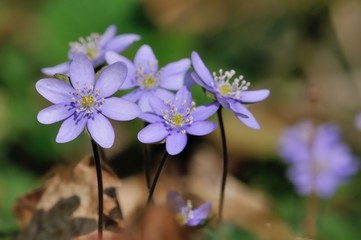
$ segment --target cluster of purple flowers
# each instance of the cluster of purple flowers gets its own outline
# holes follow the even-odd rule
[[[112,146],[114,141],[114,131],[107,118],[120,121],[131,120],[138,117],[150,124],[138,133],[138,139],[144,143],[155,143],[165,140],[167,152],[172,155],[178,154],[185,148],[187,141],[187,134],[202,136],[210,133],[216,128],[216,124],[206,120],[222,106],[233,111],[237,118],[251,128],[259,128],[259,124],[244,104],[259,102],[265,99],[269,94],[269,90],[248,91],[249,83],[241,78],[231,79],[235,73],[233,70],[224,72],[220,70],[219,75],[212,76],[197,53],[193,51],[191,59],[182,59],[159,68],[157,59],[151,48],[147,45],[141,46],[132,61],[118,54],[140,38],[136,34],[128,34],[115,36],[116,26],[110,26],[103,35],[93,34],[85,38],[80,38],[78,42],[70,44],[71,48],[68,54],[70,61],[50,68],[44,68],[42,72],[50,76],[57,73],[69,75],[70,79],[70,85],[53,77],[41,79],[36,83],[36,88],[40,94],[54,104],[38,113],[38,119],[41,123],[48,124],[64,120],[55,141],[61,143],[70,141],[75,138],[86,128],[93,140],[103,147],[108,148]],[[185,85],[185,80],[192,63],[194,70],[192,76],[195,82],[216,96],[216,101],[207,105],[196,107],[190,91]],[[134,89],[127,94],[120,98],[112,96],[117,90]],[[98,77],[94,72],[94,68],[107,64]]]
[[[265,89],[254,91],[248,90],[250,83],[244,80],[242,76],[232,79],[235,74],[234,70],[227,71],[219,70],[219,74],[211,74],[197,53],[193,52],[190,59],[185,58],[168,64],[160,68],[157,59],[150,46],[146,45],[141,46],[135,55],[133,62],[119,53],[141,38],[134,34],[125,34],[116,36],[116,27],[112,25],[107,29],[103,35],[93,34],[85,38],[80,38],[78,42],[71,42],[68,54],[69,61],[55,66],[41,69],[43,73],[50,76],[39,80],[36,84],[36,88],[39,93],[53,104],[39,112],[38,121],[44,124],[51,124],[56,122],[63,121],[56,138],[57,143],[68,142],[76,138],[85,129],[90,135],[91,139],[104,148],[109,148],[114,144],[115,134],[109,119],[121,121],[126,121],[139,118],[149,124],[138,133],[138,139],[143,143],[156,143],[165,141],[167,154],[174,155],[181,153],[187,144],[187,135],[203,136],[215,131],[217,124],[206,120],[222,107],[232,111],[239,120],[249,127],[259,129],[259,124],[245,105],[261,101],[268,97],[270,91]],[[168,194],[168,202],[172,207],[181,223],[190,226],[197,226],[206,220],[210,213],[211,205],[208,201],[194,211],[191,202],[184,203],[179,194],[172,192]],[[214,102],[201,106],[196,106],[189,88],[189,82],[197,83],[205,90],[214,95]],[[119,90],[131,90],[121,98],[112,96]],[[70,79],[68,83],[59,79]],[[192,65],[195,72],[189,71]],[[94,69],[100,69],[97,73]]]
[[[71,42],[68,54],[69,61],[55,66],[41,69],[43,73],[50,76],[39,80],[36,84],[37,91],[53,104],[39,112],[37,121],[47,124],[63,121],[56,137],[58,143],[70,142],[86,130],[94,141],[102,147],[109,148],[113,145],[115,138],[114,130],[109,120],[126,121],[138,118],[148,123],[137,135],[139,141],[146,144],[165,142],[167,154],[174,155],[181,153],[187,145],[188,135],[203,136],[213,132],[218,125],[208,120],[214,113],[223,108],[230,110],[245,125],[254,129],[259,129],[260,125],[246,105],[262,101],[270,95],[269,89],[249,90],[250,84],[241,76],[235,77],[235,70],[210,72],[197,52],[192,52],[190,59],[184,58],[161,67],[151,47],[143,44],[136,53],[133,61],[119,54],[141,38],[135,34],[125,34],[116,36],[116,27],[112,24],[103,35],[93,34],[76,42]],[[323,198],[331,197],[339,185],[355,173],[358,168],[355,158],[348,147],[341,141],[339,129],[335,125],[329,124],[314,126],[311,121],[304,121],[286,130],[281,137],[280,154],[289,165],[288,177],[295,185],[298,192],[303,195],[315,194]],[[167,194],[167,200],[182,225],[196,226],[204,222],[210,216],[211,202],[206,202],[194,210],[191,201],[185,202],[176,191]],[[198,84],[209,94],[213,95],[213,102],[197,107],[191,94],[189,81]],[[112,96],[119,90],[129,90],[122,98]],[[63,81],[55,74],[63,74],[69,79],[69,83]],[[361,129],[361,117],[358,117],[357,122]],[[97,73],[94,69],[100,69]]]
[[[302,195],[308,195],[313,193],[322,198],[328,198],[332,196],[340,185],[356,173],[358,167],[356,158],[352,154],[350,149],[341,139],[340,130],[336,125],[329,123],[322,124],[315,126],[310,120],[305,120],[284,131],[281,137],[280,144],[280,154],[289,166],[288,173],[288,177],[295,186],[298,193]]]

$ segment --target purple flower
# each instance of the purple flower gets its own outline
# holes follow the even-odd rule
[[[269,96],[270,91],[266,89],[252,91],[248,90],[250,83],[245,81],[242,75],[232,81],[231,80],[235,74],[235,70],[227,71],[219,70],[219,76],[214,72],[212,75],[201,59],[197,52],[192,52],[192,64],[195,72],[191,74],[195,82],[208,91],[214,94],[217,100],[224,108],[229,109],[234,113],[237,118],[250,128],[259,129],[260,127],[258,123],[252,114],[244,105],[245,104],[260,102]]]
[[[99,35],[98,33],[94,33],[89,36],[85,38],[81,37],[78,42],[70,42],[70,49],[68,55],[69,60],[73,59],[74,56],[78,53],[84,53],[92,63],[94,68],[98,66],[105,62],[104,56],[106,51],[110,51],[121,52],[128,48],[132,43],[140,39],[139,35],[133,34],[124,34],[115,36],[116,32],[116,25],[112,25],[108,27],[103,35]],[[42,73],[49,75],[53,75],[57,73],[67,74],[69,70],[69,62],[65,62],[55,66],[42,69]]]
[[[39,80],[36,84],[36,89],[41,95],[54,104],[40,111],[38,115],[38,121],[44,124],[49,124],[64,120],[57,135],[56,140],[59,143],[68,142],[75,139],[86,127],[92,137],[101,147],[108,148],[112,146],[115,138],[113,129],[107,117],[111,119],[122,121],[130,120],[136,118],[141,112],[138,106],[131,102],[115,97],[111,97],[119,88],[125,78],[127,73],[127,69],[125,63],[115,63],[105,68],[101,73],[96,81],[94,70],[92,64],[83,53],[76,54],[70,64],[70,77],[71,85],[54,78],[47,78]]]
[[[184,85],[184,81],[187,71],[190,66],[190,59],[182,59],[176,62],[170,63],[160,69],[158,67],[158,62],[151,48],[147,45],[142,45],[136,53],[133,63],[128,59],[113,52],[108,52],[105,57],[108,64],[111,64],[118,61],[126,63],[128,68],[128,74],[124,84],[120,88],[125,89],[135,88],[135,90],[124,96],[124,98],[134,102],[138,102],[139,105],[144,112],[152,110],[149,104],[149,98],[153,96],[157,96],[164,100],[172,98],[174,94],[170,90],[178,90]]]
[[[171,191],[172,192],[168,192],[167,197],[167,202],[176,214],[177,218],[177,220],[183,225],[192,226],[197,226],[203,223],[209,216],[211,212],[211,202],[209,201],[206,202],[201,205],[197,208],[193,209],[192,203],[189,199],[186,204],[179,193]]]
[[[139,141],[146,143],[152,143],[159,142],[165,139],[166,141],[166,149],[169,154],[174,155],[178,154],[185,148],[187,141],[187,134],[199,136],[208,134],[216,129],[216,124],[212,122],[206,121],[210,116],[216,112],[219,106],[216,104],[212,104],[196,107],[192,100],[192,96],[190,92],[186,87],[182,87],[171,99],[165,101],[157,97],[153,97],[148,100],[153,111],[151,112],[143,113],[138,117],[150,124],[141,130],[138,134]]]
[[[352,154],[350,148],[342,142],[339,128],[335,125],[328,123],[314,126],[311,121],[306,120],[299,123],[283,132],[280,142],[280,154],[289,165],[288,176],[295,186],[298,193],[302,195],[307,195],[313,192],[320,197],[325,198],[331,197],[334,193],[339,185],[345,181],[357,171],[358,165],[355,158]]]

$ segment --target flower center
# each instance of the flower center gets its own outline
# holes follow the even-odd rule
[[[86,95],[81,98],[81,103],[82,107],[86,108],[90,108],[93,107],[96,101],[92,95]]]
[[[179,127],[183,125],[184,121],[184,118],[182,114],[178,113],[174,115],[173,114],[172,122],[173,122],[175,126]]]
[[[144,80],[143,84],[144,88],[152,88],[154,86],[155,82],[155,81],[154,77],[147,75],[145,77],[144,75],[143,82]]]
[[[219,75],[217,75],[214,71],[213,74],[213,80],[215,80],[211,83],[213,87],[215,87],[220,94],[225,97],[229,97],[237,99],[240,99],[241,93],[243,91],[247,90],[250,85],[250,83],[244,80],[242,75],[237,78],[232,79],[236,72],[233,70],[223,72],[222,68],[219,71]]]
[[[178,221],[182,224],[185,224],[190,220],[194,218],[192,202],[189,199],[186,206],[182,207],[180,213],[177,214],[176,217]]]
[[[79,42],[71,42],[70,45],[70,54],[73,55],[80,52],[86,54],[89,59],[92,60],[96,59],[100,55],[101,51],[100,42],[100,35],[96,33],[94,33],[89,36],[84,38],[84,37],[79,38]]]
[[[161,80],[160,76],[161,70],[157,71],[158,65],[157,61],[154,63],[148,63],[147,70],[141,65],[139,65],[138,69],[137,69],[135,74],[137,83],[140,88],[145,89],[157,89],[160,84]]]
[[[231,94],[232,90],[232,89],[231,85],[227,84],[223,84],[225,85],[221,85],[219,89],[220,93],[224,96],[228,96],[230,92]]]
[[[165,102],[165,104],[169,106],[169,108],[165,110],[161,110],[164,119],[166,124],[172,129],[180,129],[182,133],[186,133],[184,127],[193,123],[193,117],[191,113],[193,112],[195,108],[195,104],[196,103],[192,102],[190,107],[188,108],[177,109],[177,108],[173,103],[169,102]],[[186,102],[185,103],[184,101],[183,106],[185,106]]]
[[[99,89],[93,90],[93,87],[89,88],[85,87],[85,88],[81,90],[79,89],[72,93],[73,97],[72,98],[71,106],[75,108],[78,114],[83,113],[85,117],[92,117],[93,113],[96,111],[100,111],[101,107],[103,104],[105,100],[103,97],[100,97],[100,93]]]

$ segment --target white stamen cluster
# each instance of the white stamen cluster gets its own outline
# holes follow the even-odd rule
[[[189,200],[188,199],[186,207],[183,207],[181,211],[181,213],[184,218],[185,222],[187,222],[189,220],[194,218],[192,202]]]
[[[101,107],[103,104],[105,100],[104,98],[100,96],[100,91],[101,90],[97,89],[94,90],[93,86],[89,88],[85,86],[81,91],[78,87],[78,89],[72,93],[71,106],[75,108],[76,108],[76,112],[79,114],[83,113],[85,117],[91,118],[92,117],[94,112],[96,111],[100,111]]]
[[[87,56],[90,60],[94,60],[96,58],[100,55],[101,51],[99,44],[101,36],[100,35],[96,33],[92,33],[91,35],[84,38],[84,37],[79,38],[78,42],[71,42],[70,45],[70,53],[73,54],[81,52],[87,55]]]
[[[216,72],[213,72],[213,77],[214,81],[211,83],[213,87],[215,87],[220,94],[226,97],[231,97],[236,99],[240,99],[241,93],[241,92],[249,89],[250,83],[243,79],[243,76],[241,75],[237,78],[232,79],[233,77],[236,73],[234,70],[226,71],[224,73],[223,69],[219,69],[219,74],[218,76]]]
[[[161,112],[163,115],[163,120],[164,118],[166,124],[172,129],[177,128],[181,129],[181,132],[185,134],[187,132],[184,128],[185,126],[190,125],[193,123],[193,116],[190,114],[194,111],[195,107],[195,102],[192,101],[191,106],[192,107],[186,108],[186,109],[184,113],[179,112],[179,111],[176,106],[169,101],[165,101],[165,105],[169,105],[169,109],[161,110]],[[182,104],[184,107],[187,103],[185,100]]]
[[[145,72],[145,68],[140,64],[137,65],[139,66],[136,71],[135,75],[138,86],[144,89],[153,89],[157,88],[160,84],[161,79],[160,76],[162,69],[158,71],[157,70],[158,63],[157,62],[151,63],[149,61],[148,66],[149,72]]]

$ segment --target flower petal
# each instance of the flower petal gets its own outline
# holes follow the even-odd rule
[[[187,136],[186,134],[181,132],[173,131],[166,139],[166,148],[167,152],[171,155],[176,155],[180,153],[185,147],[187,143]]]
[[[175,96],[176,95],[172,92],[164,89],[159,88],[154,91],[153,95],[157,96],[163,100],[166,101],[173,100]]]
[[[94,78],[95,76],[93,66],[89,59],[82,53],[79,53],[75,54],[73,59],[70,64],[70,79],[74,88],[79,89],[84,89],[85,87],[89,88],[94,86]]]
[[[220,106],[218,102],[214,101],[216,102],[214,102],[204,105],[196,107],[194,111],[192,113],[193,121],[205,120],[209,118],[211,116],[218,110]]]
[[[197,84],[196,83],[193,78],[192,76],[192,72],[188,71],[187,71],[184,77],[184,86],[186,86],[189,90],[193,85]],[[194,73],[195,75],[197,74],[195,73]]]
[[[230,110],[232,110],[238,119],[244,123],[247,126],[254,129],[260,129],[260,127],[257,121],[254,117],[253,115],[242,103],[234,101],[229,101],[230,106]]]
[[[74,113],[75,109],[70,109],[68,104],[66,103],[61,103],[59,104],[53,105],[46,108],[40,111],[37,116],[38,121],[43,124],[50,124],[63,120],[67,118]]]
[[[110,51],[105,54],[105,58],[108,64],[112,64],[116,62],[122,62],[126,64],[128,70],[126,78],[124,82],[121,86],[120,89],[128,89],[133,87],[136,86],[135,81],[135,69],[133,63],[128,59],[120,55],[115,52],[111,51]]]
[[[101,47],[105,46],[109,41],[115,37],[116,31],[117,29],[115,25],[110,25],[105,31],[103,35],[101,37],[99,43]]]
[[[139,141],[143,143],[154,143],[162,141],[165,137],[167,137],[169,133],[164,125],[164,123],[152,123],[147,126],[140,131],[137,136]]]
[[[221,105],[226,109],[230,109],[231,111],[230,103],[235,102],[235,100],[228,98],[225,97],[220,94],[215,94],[216,98]]]
[[[116,97],[110,97],[112,98],[107,98],[102,106],[101,110],[104,115],[109,118],[112,119],[120,121],[126,121],[131,120],[137,117],[141,114],[141,110],[138,106],[138,105],[132,102]]]
[[[103,70],[95,84],[95,90],[99,89],[100,91],[101,96],[106,97],[113,95],[116,91],[118,91],[121,85],[124,81],[126,77],[127,73],[127,68],[124,62],[117,62],[110,65]]]
[[[51,102],[55,104],[67,102],[70,102],[72,97],[72,92],[74,92],[74,89],[68,84],[64,82],[57,79],[51,78],[46,78],[38,81],[35,86],[37,91],[45,98]]]
[[[134,59],[134,64],[136,67],[134,68],[139,69],[137,68],[142,67],[144,69],[144,73],[147,74],[151,72],[156,72],[158,69],[158,62],[150,46],[146,45],[142,45],[137,52]]]
[[[193,51],[191,57],[192,64],[195,71],[199,77],[200,79],[206,86],[210,86],[213,81],[213,78],[211,73],[208,68],[207,68],[197,52]],[[195,80],[196,82],[196,79]]]
[[[98,143],[101,147],[105,148],[109,148],[113,145],[115,137],[114,129],[113,128],[109,120],[101,114],[99,113],[93,115],[93,118],[90,118],[87,123],[87,127],[90,134],[94,141]]]
[[[214,92],[212,87],[207,85],[207,84],[203,82],[196,72],[191,72],[191,74],[190,74],[192,79],[195,83],[199,85],[203,88],[209,91]],[[189,80],[188,81],[189,83]]]
[[[241,94],[241,102],[248,103],[254,103],[259,102],[265,99],[269,96],[270,92],[268,89],[264,89],[260,90],[252,90],[242,91]]]
[[[112,39],[109,43],[105,45],[104,50],[105,51],[114,51],[118,53],[123,51],[126,49],[136,41],[140,40],[140,36],[135,34],[121,34],[123,35],[119,35]]]
[[[68,74],[69,68],[69,62],[66,62],[59,64],[55,66],[51,67],[42,68],[41,71],[44,74],[51,76],[57,74],[57,73],[62,74]]]
[[[254,129],[259,129],[261,128],[258,123],[257,121],[252,114],[253,113],[249,113],[246,118],[244,115],[236,114],[236,117],[247,126]]]
[[[151,91],[143,90],[139,98],[138,103],[139,106],[143,112],[147,112],[152,110],[150,106],[149,99],[154,95]]]
[[[211,202],[209,201],[207,201],[196,209],[194,211],[193,209],[193,214],[194,218],[188,220],[186,224],[186,225],[191,226],[196,226],[200,224],[203,221],[207,219],[210,213],[211,209]]]
[[[192,97],[191,93],[186,87],[182,87],[182,88],[178,90],[175,96],[174,101],[173,103],[180,113],[191,107],[192,103]]]
[[[162,70],[160,74],[161,81],[160,84],[161,87],[170,90],[177,90],[181,88],[184,84],[185,76],[186,73],[190,67],[190,60],[188,59],[181,59],[181,60],[166,65]]]
[[[156,96],[154,96],[149,98],[149,104],[151,108],[151,109],[155,114],[159,115],[163,115],[162,110],[170,109],[168,108],[170,107],[166,105],[163,100]]]
[[[142,113],[137,117],[146,122],[153,123],[158,122],[162,122],[163,120],[164,119],[160,116],[150,112],[145,112],[147,113]]]
[[[127,94],[122,97],[123,99],[133,102],[137,102],[139,99],[142,93],[142,90],[138,89],[136,89]]]
[[[56,138],[56,142],[59,143],[63,143],[71,141],[80,135],[80,133],[84,130],[87,120],[87,118],[82,118],[82,117],[78,119],[75,118],[75,114],[71,116],[63,122],[60,128]]]
[[[195,121],[197,122],[193,122],[190,126],[186,128],[187,133],[191,135],[201,136],[206,135],[210,133],[216,129],[217,125],[217,124],[212,122],[206,121]]]

